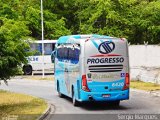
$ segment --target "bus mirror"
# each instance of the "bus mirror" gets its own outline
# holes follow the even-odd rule
[[[51,62],[54,63],[55,57],[55,52],[54,50],[51,54]]]

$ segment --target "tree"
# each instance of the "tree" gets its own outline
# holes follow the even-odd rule
[[[160,7],[159,0],[54,0],[47,0],[43,1],[44,11],[44,39],[58,39],[60,36],[70,34],[91,34],[95,33],[118,37],[124,37],[128,39],[131,44],[135,44],[139,43],[142,44],[146,41],[151,44],[155,44],[159,43],[160,39]],[[40,5],[40,1],[34,0],[0,0],[0,79],[7,79],[16,74],[18,68],[21,64],[27,62],[25,58],[31,53],[25,51],[29,47],[24,40],[29,37],[35,39],[41,39],[41,22]]]
[[[30,55],[30,53],[26,51],[29,49],[29,45],[26,41],[29,37],[33,39],[41,39],[41,22],[40,5],[40,1],[34,0],[30,1],[22,0],[0,0],[0,53],[0,79],[3,80],[9,79],[10,77],[15,75],[18,71],[18,67],[22,65],[23,64],[27,63],[26,57]],[[49,8],[44,8],[44,31],[45,39],[56,39],[61,36],[65,34],[70,34],[71,32],[66,27],[65,20],[66,20],[63,16],[58,18],[57,14],[52,13]]]
[[[53,0],[43,0],[44,12],[44,31],[45,39],[56,39],[62,35],[73,34],[90,34],[94,33],[101,34],[118,37],[124,37],[128,39],[133,45],[138,43],[142,44],[145,40],[152,44],[157,44],[160,40],[160,7],[159,0]],[[41,39],[41,28],[40,5],[40,1],[34,0],[27,1],[25,0],[0,0],[0,15],[6,18],[11,19],[17,21],[26,21],[28,28],[30,32],[29,36],[35,39]]]
[[[41,38],[41,19],[40,0],[39,1],[35,0],[30,1],[22,0],[0,0],[0,13],[1,17],[3,17],[17,21],[24,21],[26,22],[26,26],[28,26],[28,29],[30,32],[29,36],[33,38],[33,39],[40,40]],[[66,23],[67,19],[58,13],[54,12],[52,7],[57,5],[59,3],[49,0],[43,2],[44,10],[43,9],[44,15],[44,38],[47,39],[57,39],[61,36],[67,34],[71,34],[71,30],[68,29]]]
[[[49,3],[46,1],[44,1],[44,11],[43,9],[44,17],[44,38],[47,39],[57,39],[61,36],[67,34],[71,34],[71,32],[70,30],[66,28],[66,22],[65,24],[66,19],[63,16],[59,17],[58,16],[58,15],[53,12],[51,12],[51,8],[46,8],[45,5],[46,7],[45,3],[52,4],[54,3]],[[28,23],[27,26],[28,26],[30,31],[31,31],[31,36],[36,39],[41,39],[41,23],[40,4],[40,0],[39,2],[35,1],[36,3],[34,6],[32,1],[29,5],[27,3],[26,6],[27,6],[23,15],[24,15],[24,20]]]
[[[159,43],[160,39],[160,8],[159,0],[104,0],[89,0],[84,3],[86,4],[83,4],[83,0],[78,0],[78,3],[83,5],[76,11],[80,22],[80,29],[81,33],[86,34],[94,33],[101,34],[118,37],[124,37],[128,39],[132,44],[136,44],[138,43],[143,44],[145,40],[146,41],[147,41],[151,44],[155,44]]]
[[[21,66],[22,64],[27,62],[26,58],[29,54],[30,53],[25,51],[29,49],[29,45],[24,40],[30,32],[29,31],[27,27],[25,22],[23,21],[15,21],[10,19],[2,18],[1,16],[0,21],[0,58],[0,79],[3,80],[9,79],[10,77],[15,75],[16,74],[18,70],[18,66]]]

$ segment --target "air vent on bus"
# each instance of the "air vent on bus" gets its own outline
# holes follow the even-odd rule
[[[123,69],[123,65],[93,65],[89,66],[90,73],[91,72],[118,72],[122,70]]]

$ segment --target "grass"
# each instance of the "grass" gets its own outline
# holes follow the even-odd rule
[[[130,86],[132,88],[139,89],[143,90],[150,91],[160,90],[160,85],[158,84],[148,82],[136,81],[131,81]]]
[[[47,103],[43,100],[39,98],[34,97],[26,95],[20,94],[15,93],[6,91],[0,90],[0,119],[9,119],[9,117],[15,117],[16,120],[34,120],[38,118],[47,108]]]
[[[46,80],[50,81],[54,80],[54,76],[52,75],[45,75],[43,79],[42,76],[43,75],[32,75],[34,76],[30,75],[23,75],[22,77],[23,79],[36,80]]]

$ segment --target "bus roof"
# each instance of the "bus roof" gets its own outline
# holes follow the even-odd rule
[[[81,43],[79,42],[83,40],[81,39],[86,40],[88,38],[94,38],[105,39],[110,38],[108,39],[114,38],[116,37],[112,37],[103,35],[93,34],[89,34],[91,35],[73,35],[63,36],[59,38],[57,42],[58,44],[67,43]]]
[[[29,42],[34,43],[56,43],[58,41],[56,40],[42,40],[44,41],[40,40],[29,40]]]

